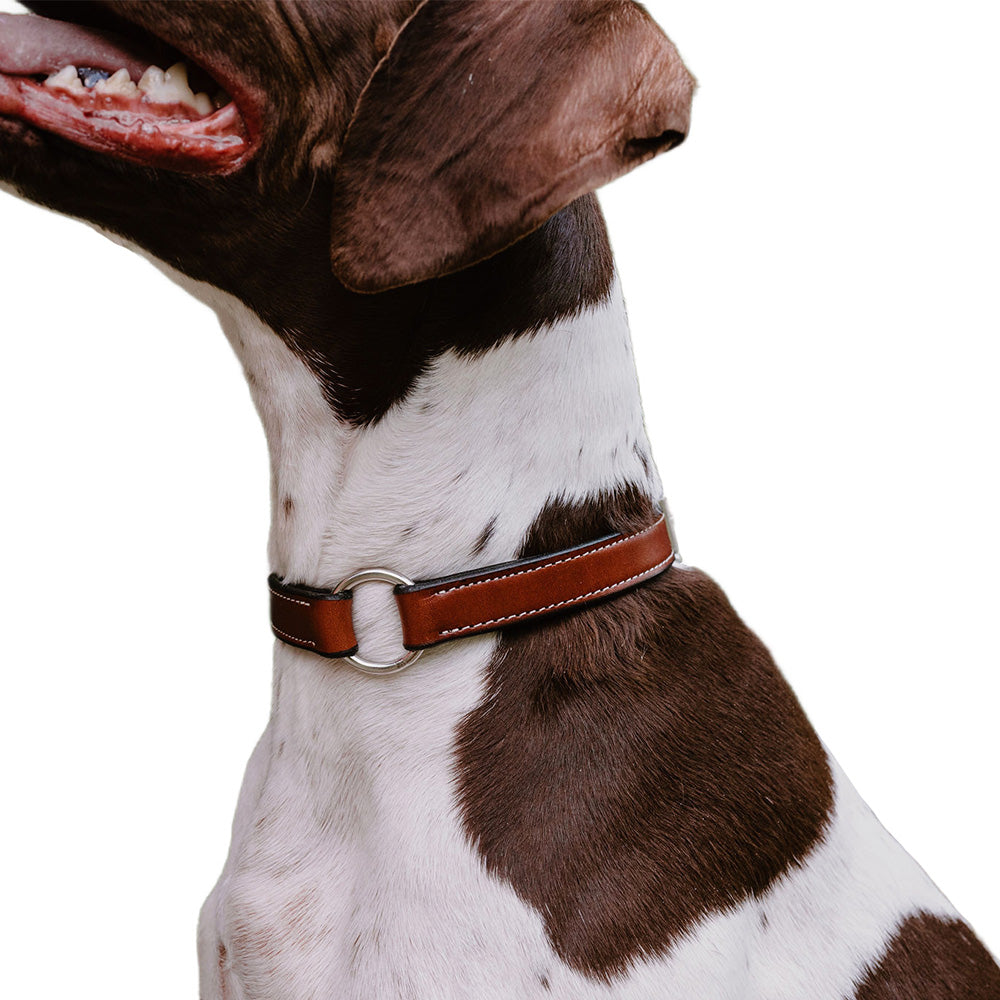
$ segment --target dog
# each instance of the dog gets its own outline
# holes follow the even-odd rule
[[[274,520],[269,554],[279,596],[293,583],[330,591],[361,567],[388,565],[418,581],[554,552],[617,532],[643,532],[655,519],[660,487],[642,425],[621,297],[592,189],[684,138],[693,82],[673,48],[638,8],[628,3],[490,4],[429,2],[344,5],[31,4],[56,22],[0,23],[0,178],[27,198],[89,221],[140,250],[215,309],[246,370],[272,451]],[[379,996],[997,997],[1000,971],[944,898],[872,818],[815,736],[769,657],[707,576],[677,563],[636,588],[571,613],[435,646],[397,675],[376,678],[281,641],[276,647],[274,715],[249,765],[226,867],[203,912],[198,935],[203,997]],[[401,659],[398,615],[386,588],[358,586],[352,618],[369,662]],[[187,57],[190,73],[151,74],[142,98],[127,86],[147,74],[152,53]]]

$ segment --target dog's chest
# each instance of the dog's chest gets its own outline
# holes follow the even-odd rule
[[[707,913],[661,954],[641,958],[612,983],[579,973],[560,958],[547,935],[544,915],[522,900],[510,885],[488,873],[463,827],[455,792],[453,753],[448,741],[423,739],[450,718],[457,722],[480,695],[478,688],[413,677],[434,699],[432,717],[414,708],[409,690],[376,714],[348,711],[352,686],[366,682],[351,675],[321,696],[306,655],[291,650],[280,677],[289,710],[274,717],[248,770],[227,869],[205,907],[203,933],[210,936],[212,980],[203,984],[204,999],[279,1000],[334,996],[352,1000],[431,997],[447,1000],[485,995],[494,1000],[553,997],[577,1000],[701,997],[705,1000],[792,1000],[848,997],[865,964],[877,956],[902,916],[915,909],[949,916],[952,910],[925,876],[884,832],[835,768],[837,805],[827,833],[811,854],[762,896],[721,912]],[[443,676],[453,667],[476,677],[492,654],[492,641],[485,638],[421,664]],[[295,735],[295,706],[309,701],[331,720],[330,733],[307,745]]]
[[[332,684],[318,675],[308,656],[289,649],[280,668],[281,701],[250,765],[237,816],[230,859],[202,917],[214,943],[218,983],[203,983],[206,997],[403,997],[533,996],[553,957],[540,919],[506,886],[488,875],[461,827],[454,791],[454,769],[448,733],[481,696],[479,678],[493,650],[493,640],[483,639],[427,655],[380,706],[359,707],[356,689],[379,681],[344,671]],[[327,721],[325,729],[303,729],[306,715]]]

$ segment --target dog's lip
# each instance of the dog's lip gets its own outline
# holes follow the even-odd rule
[[[0,14],[0,115],[16,117],[40,129],[63,136],[81,146],[142,164],[195,173],[228,173],[242,165],[253,154],[256,144],[243,111],[244,99],[241,95],[206,117],[171,115],[154,106],[139,110],[99,105],[91,100],[78,100],[38,83],[32,76],[53,72],[69,64],[113,71],[124,66],[135,79],[153,62],[142,53],[143,46],[121,36],[31,14]],[[231,94],[229,81],[206,69]]]

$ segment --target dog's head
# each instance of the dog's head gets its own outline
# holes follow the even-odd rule
[[[0,178],[26,197],[119,234],[193,277],[209,280],[246,299],[246,274],[264,281],[280,255],[322,257],[346,287],[371,293],[445,274],[495,254],[537,227],[570,201],[684,139],[693,82],[673,48],[642,8],[628,0],[576,0],[572,2],[444,0],[158,2],[130,0],[25,4],[39,15],[0,15]],[[165,79],[149,66],[165,68],[185,63],[190,90],[177,68]]]

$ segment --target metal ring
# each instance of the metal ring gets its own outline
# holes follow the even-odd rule
[[[372,568],[359,571],[350,575],[340,582],[335,589],[335,593],[349,592],[357,585],[372,582],[380,582],[389,583],[395,586],[409,586],[413,584],[412,580],[385,568]],[[386,663],[368,660],[356,654],[344,657],[363,673],[375,675],[385,675],[398,672],[406,668],[422,655],[423,649],[409,650],[399,659]]]

